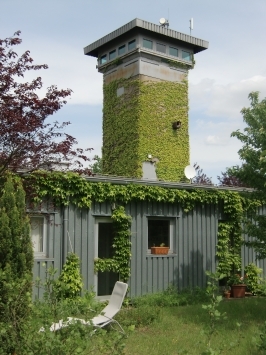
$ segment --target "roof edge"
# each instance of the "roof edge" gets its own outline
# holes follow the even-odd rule
[[[84,48],[84,54],[87,55],[95,56],[94,52],[99,48],[110,41],[120,36],[136,27],[138,27],[153,32],[157,33],[191,44],[199,49],[199,51],[204,50],[208,48],[209,42],[177,31],[155,24],[136,18],[135,19],[115,30],[105,36],[94,42],[85,47]]]

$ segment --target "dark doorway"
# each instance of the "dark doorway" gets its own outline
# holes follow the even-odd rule
[[[112,258],[114,255],[114,250],[112,246],[114,241],[113,224],[110,222],[98,222],[98,258]],[[114,272],[104,271],[106,272],[98,272],[98,296],[110,295],[117,280],[119,280],[119,274]]]

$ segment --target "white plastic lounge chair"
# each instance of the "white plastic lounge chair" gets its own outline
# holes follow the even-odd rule
[[[116,323],[119,327],[122,333],[125,333],[119,322],[112,318],[120,311],[125,296],[127,291],[128,285],[125,283],[117,281],[112,292],[108,305],[101,311],[101,314],[91,319],[91,321],[86,322],[85,320],[76,318],[68,317],[68,321],[64,322],[61,320],[57,323],[53,323],[51,327],[50,326],[50,331],[56,331],[67,326],[72,323],[80,322],[81,324],[88,325],[92,325],[98,328],[101,328],[109,324],[112,326],[112,323]]]

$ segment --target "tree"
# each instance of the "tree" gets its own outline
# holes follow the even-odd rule
[[[25,201],[25,194],[19,178],[9,175],[3,187],[2,194],[0,198],[0,337],[1,349],[7,354],[13,353],[18,346],[24,321],[31,311],[32,283],[33,251],[30,233],[30,227],[29,220],[26,214]]]
[[[17,53],[12,48],[21,43],[20,34],[20,30],[11,37],[0,41],[0,176],[7,170],[17,171],[18,169],[25,168],[30,171],[61,161],[75,163],[80,169],[82,166],[82,162],[89,160],[85,154],[85,150],[78,148],[74,149],[74,145],[78,143],[75,138],[63,132],[64,128],[71,122],[64,122],[60,125],[57,121],[51,124],[45,122],[46,118],[57,112],[66,102],[66,98],[70,96],[72,91],[69,89],[59,90],[56,85],[49,86],[44,97],[40,98],[35,92],[42,88],[42,78],[38,77],[30,82],[22,82],[24,75],[31,71],[36,71],[42,69],[47,69],[48,65],[34,65],[29,51],[27,51],[19,57]]]
[[[226,168],[226,170],[225,172],[221,172],[221,176],[217,176],[218,182],[219,180],[219,185],[225,186],[244,187],[248,187],[248,185],[242,182],[239,178],[234,175],[234,168]]]
[[[266,198],[266,99],[259,101],[259,92],[253,92],[248,95],[250,102],[250,107],[241,109],[244,121],[247,125],[243,132],[239,130],[232,132],[231,136],[240,140],[243,144],[242,148],[238,151],[239,156],[242,161],[242,165],[231,168],[230,173],[242,182],[243,185],[255,188],[255,190],[253,194],[265,204]],[[244,228],[244,232],[254,239],[245,244],[254,248],[257,253],[258,258],[266,258],[266,216],[255,213],[245,220]]]
[[[243,133],[239,130],[232,132],[231,136],[240,140],[243,144],[242,148],[238,151],[239,156],[242,161],[242,165],[231,168],[231,172],[235,177],[240,179],[246,185],[257,189],[265,193],[266,191],[265,183],[266,181],[265,177],[266,171],[266,99],[259,102],[259,92],[253,92],[249,94],[250,104],[250,108],[243,108],[241,111],[244,121],[247,125]]]
[[[96,161],[92,164],[91,163],[90,169],[91,167],[91,172],[94,174],[102,174],[102,158],[97,155],[96,155],[92,158]]]
[[[194,167],[196,172],[196,176],[192,179],[192,182],[196,184],[208,184],[208,185],[212,184],[211,178],[207,177],[207,176],[196,162],[193,166]]]

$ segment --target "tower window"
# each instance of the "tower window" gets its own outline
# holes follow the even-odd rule
[[[131,41],[128,43],[128,49],[129,51],[135,48],[136,48],[136,40],[135,39]]]
[[[120,55],[124,54],[126,50],[126,46],[124,45],[123,45],[119,47],[118,50],[118,55]]]
[[[191,61],[191,53],[186,51],[182,51],[182,59],[186,60],[187,61]]]
[[[107,61],[107,55],[102,55],[104,56],[101,56],[100,60],[100,64],[105,64]]]
[[[173,47],[169,47],[169,55],[173,56],[178,57],[178,49]]]
[[[156,43],[156,50],[163,53],[166,53],[166,46],[164,44]]]
[[[116,56],[116,49],[112,51],[110,52],[109,53],[109,60],[113,60]]]
[[[143,39],[143,46],[144,48],[153,49],[153,42],[151,40]]]

